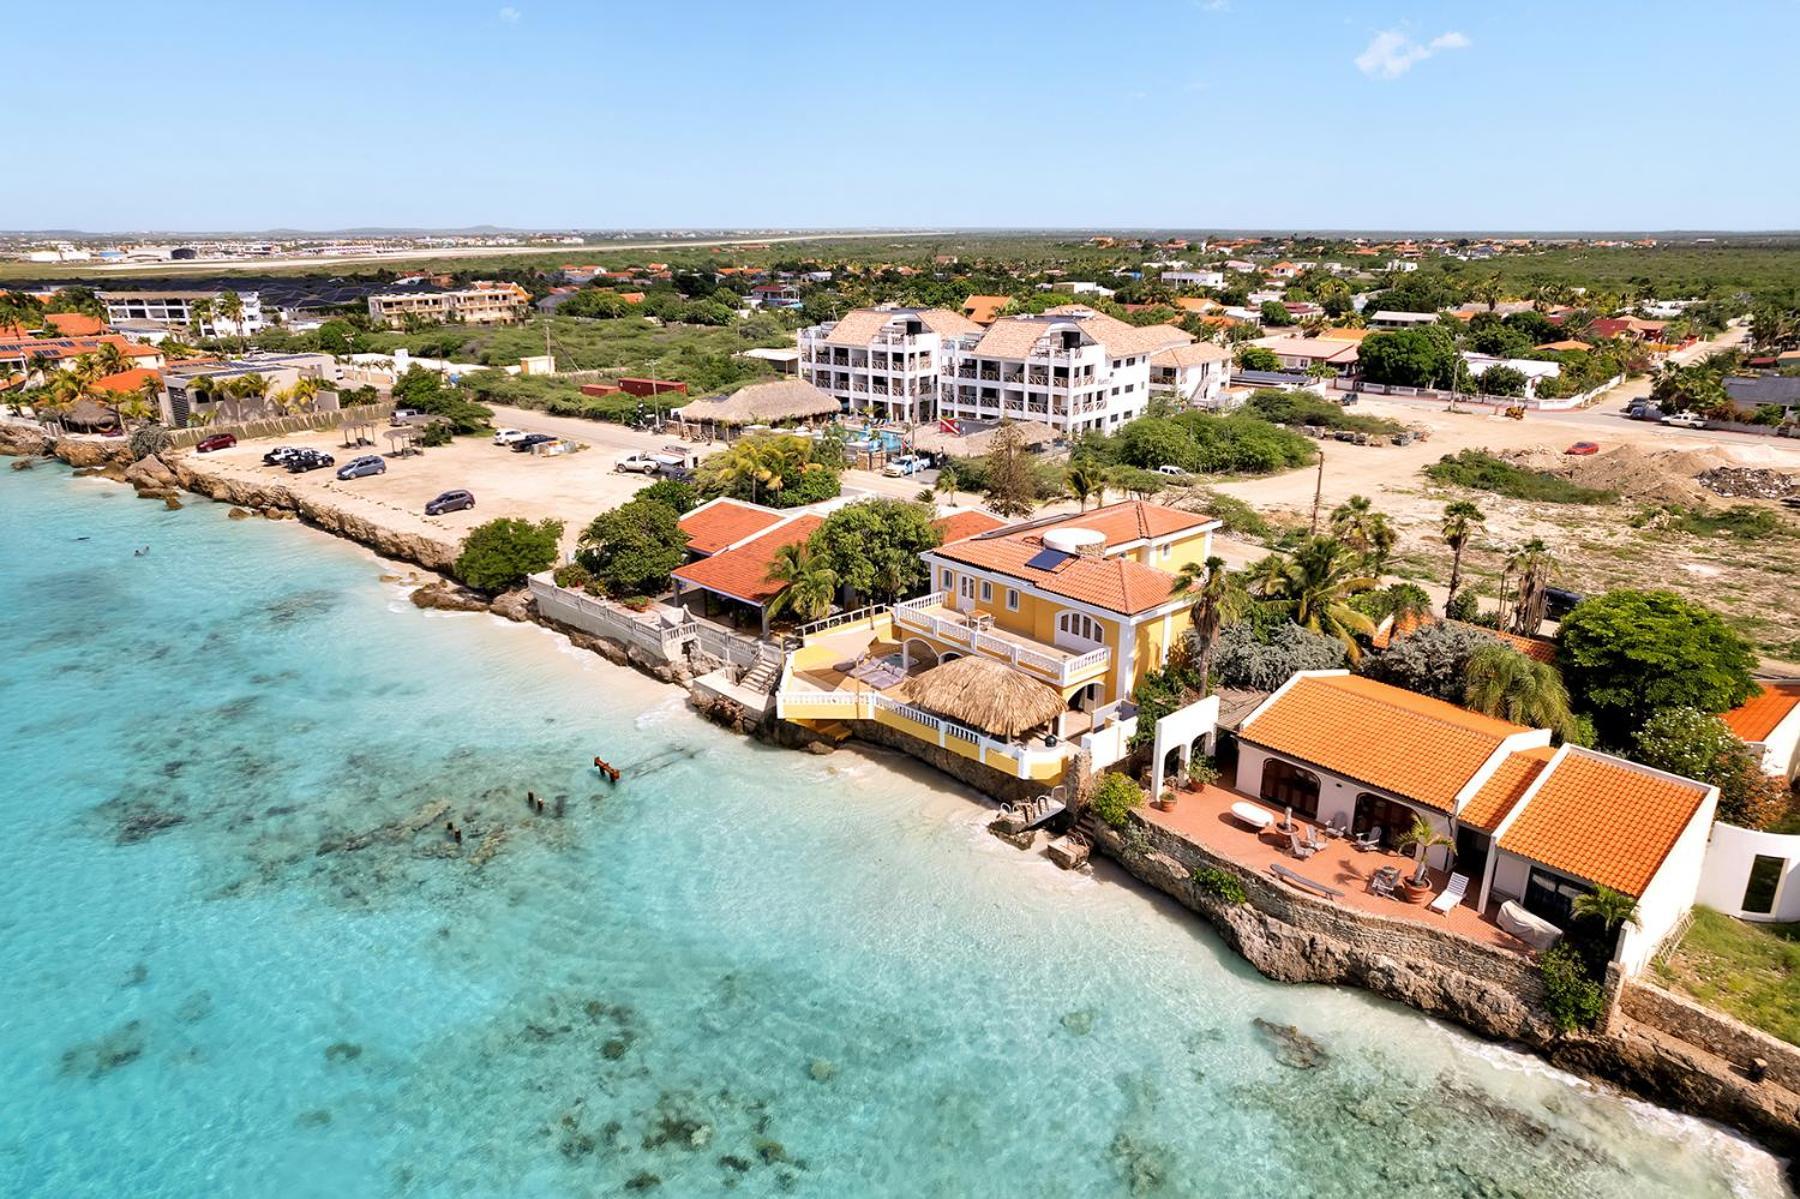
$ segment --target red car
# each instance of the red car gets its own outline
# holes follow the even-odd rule
[[[1569,446],[1565,451],[1566,455],[1586,456],[1596,454],[1600,448],[1597,443],[1590,441],[1579,441]]]
[[[218,433],[207,437],[198,442],[195,447],[196,453],[206,453],[233,447],[237,444],[237,437],[229,433]]]

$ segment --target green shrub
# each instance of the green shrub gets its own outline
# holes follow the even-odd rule
[[[426,425],[419,436],[420,445],[426,447],[439,447],[450,444],[455,436],[451,424],[441,420],[433,420]]]
[[[1617,498],[1614,492],[1582,487],[1554,474],[1518,467],[1482,450],[1466,449],[1453,456],[1447,455],[1438,462],[1425,468],[1425,473],[1433,482],[1488,491],[1518,499],[1539,502],[1593,504],[1610,502]]]
[[[692,484],[676,479],[661,479],[635,491],[633,498],[660,502],[675,510],[678,515],[684,515],[693,510],[699,503],[697,491]]]
[[[478,526],[467,534],[453,569],[457,578],[470,587],[483,591],[498,591],[519,585],[530,575],[550,568],[556,561],[564,522],[550,519],[535,523],[515,518],[498,518]]]
[[[150,423],[141,426],[132,433],[129,440],[130,453],[134,462],[159,454],[168,447],[171,438],[168,430],[160,424]]]
[[[1473,622],[1480,613],[1479,596],[1471,589],[1463,589],[1446,605],[1445,616],[1450,620]]]
[[[1217,867],[1199,867],[1193,873],[1193,879],[1200,891],[1228,904],[1237,905],[1248,902],[1247,895],[1240,877],[1231,871]]]
[[[1555,1024],[1566,1033],[1594,1027],[1604,1013],[1605,1001],[1603,987],[1590,976],[1580,953],[1568,943],[1560,943],[1543,953],[1539,962],[1545,990],[1545,1006]]]
[[[557,586],[576,590],[586,590],[593,581],[593,576],[585,567],[578,563],[572,562],[559,567],[553,574],[553,581]]]
[[[1235,497],[1209,491],[1203,505],[1204,511],[1221,521],[1223,532],[1263,539],[1274,536],[1274,528],[1251,504]]]
[[[1293,426],[1315,426],[1378,434],[1395,434],[1404,431],[1405,426],[1398,421],[1350,413],[1341,404],[1324,399],[1310,392],[1260,389],[1252,393],[1242,411],[1275,424]]]
[[[1142,791],[1130,777],[1118,772],[1109,772],[1103,775],[1093,794],[1091,806],[1098,817],[1114,828],[1125,827],[1128,813],[1143,802]]]

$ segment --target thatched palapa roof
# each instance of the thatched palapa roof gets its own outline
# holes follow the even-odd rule
[[[908,700],[920,708],[1002,737],[1012,737],[1056,719],[1064,709],[1060,693],[999,661],[970,655],[952,660],[918,674],[904,685]]]
[[[838,415],[841,407],[835,398],[809,383],[799,380],[782,380],[748,385],[729,395],[702,399],[688,404],[676,411],[679,418],[689,422],[710,422],[732,426],[771,423],[788,420]]]

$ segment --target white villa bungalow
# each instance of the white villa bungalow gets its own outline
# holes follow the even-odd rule
[[[1549,730],[1524,727],[1341,671],[1297,673],[1245,719],[1238,730],[1237,789],[1304,817],[1380,838],[1381,845],[1397,849],[1417,818],[1453,843],[1429,851],[1430,865],[1467,875],[1478,913],[1508,901],[1540,920],[1566,928],[1575,897],[1603,885],[1637,899],[1638,924],[1625,926],[1616,956],[1627,973],[1638,973],[1696,898],[1718,796],[1716,788],[1576,746],[1551,747]]]

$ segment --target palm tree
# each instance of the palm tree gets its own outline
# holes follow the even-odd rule
[[[1518,573],[1518,583],[1513,605],[1512,627],[1515,633],[1527,636],[1534,635],[1544,619],[1548,582],[1555,569],[1554,560],[1542,539],[1532,538],[1510,557],[1506,564],[1507,574]]]
[[[197,342],[204,340],[206,335],[206,325],[213,319],[214,307],[212,301],[205,299],[196,299],[189,306],[189,324]]]
[[[1412,826],[1400,841],[1397,847],[1403,849],[1411,845],[1415,854],[1416,870],[1411,882],[1415,886],[1422,886],[1428,881],[1428,868],[1426,862],[1430,849],[1438,847],[1453,847],[1452,839],[1438,832],[1423,816],[1416,816]]]
[[[308,411],[313,408],[317,394],[322,388],[322,381],[316,377],[302,376],[290,387],[276,394],[273,398],[276,405],[283,414],[292,415]]]
[[[35,374],[40,385],[48,385],[51,377],[51,372],[57,369],[60,359],[54,355],[47,352],[39,352],[31,354],[26,371],[27,380]]]
[[[151,401],[146,398],[141,390],[123,393],[123,398],[115,404],[115,413],[118,417],[122,427],[127,427],[130,421],[146,422],[157,412]]]
[[[244,313],[244,305],[241,297],[233,290],[226,290],[220,294],[217,303],[218,314],[223,320],[231,322],[241,350],[247,344],[242,325]]]
[[[1103,503],[1106,480],[1104,470],[1096,465],[1084,461],[1073,464],[1065,473],[1065,485],[1072,496],[1077,499],[1083,514],[1090,498],[1099,495]]]
[[[1367,572],[1372,575],[1379,575],[1398,538],[1385,514],[1373,509],[1370,498],[1355,494],[1350,499],[1333,510],[1330,520],[1330,532],[1346,546],[1361,556]]]
[[[1327,536],[1315,536],[1308,538],[1286,563],[1279,586],[1269,600],[1301,627],[1341,641],[1351,662],[1360,660],[1360,647],[1355,640],[1355,634],[1372,635],[1376,627],[1369,617],[1349,606],[1351,597],[1376,586],[1375,580],[1359,573],[1362,563],[1357,555],[1337,539]]]
[[[1533,659],[1507,645],[1495,641],[1474,651],[1465,666],[1464,704],[1473,710],[1529,727],[1549,728],[1565,739],[1573,726],[1568,692],[1556,666]]]
[[[939,471],[931,489],[934,495],[949,494],[951,506],[955,506],[958,492],[959,479],[953,466],[947,462]]]
[[[151,411],[151,417],[160,415],[162,390],[160,377],[153,372],[148,374],[138,388],[137,394]]]
[[[1490,312],[1495,310],[1504,293],[1500,274],[1497,272],[1477,282],[1471,289],[1471,294],[1476,300],[1486,303]]]
[[[822,556],[815,555],[807,541],[782,546],[777,552],[768,571],[768,580],[784,584],[781,590],[769,603],[766,610],[770,618],[789,608],[803,622],[821,619],[830,612],[838,583],[837,575],[826,563]]]
[[[1245,576],[1246,589],[1253,595],[1263,598],[1274,598],[1279,594],[1286,580],[1287,561],[1281,554],[1272,552],[1255,561],[1246,569]]]
[[[1464,551],[1477,532],[1484,526],[1485,516],[1475,503],[1464,499],[1446,504],[1441,531],[1443,538],[1452,550],[1453,555],[1451,572],[1446,600],[1446,610],[1461,586],[1461,564]]]
[[[1636,927],[1639,923],[1636,901],[1622,892],[1600,885],[1591,892],[1575,897],[1572,904],[1573,915],[1597,919],[1610,934],[1621,925],[1626,924]]]
[[[112,342],[107,342],[102,344],[93,355],[97,369],[102,377],[118,374],[130,368],[130,364],[118,345]]]
[[[1224,625],[1235,620],[1238,615],[1236,600],[1223,559],[1215,555],[1207,558],[1203,564],[1189,563],[1181,569],[1172,594],[1193,598],[1190,614],[1193,640],[1197,648],[1201,696],[1210,695],[1210,669],[1219,634]]]

